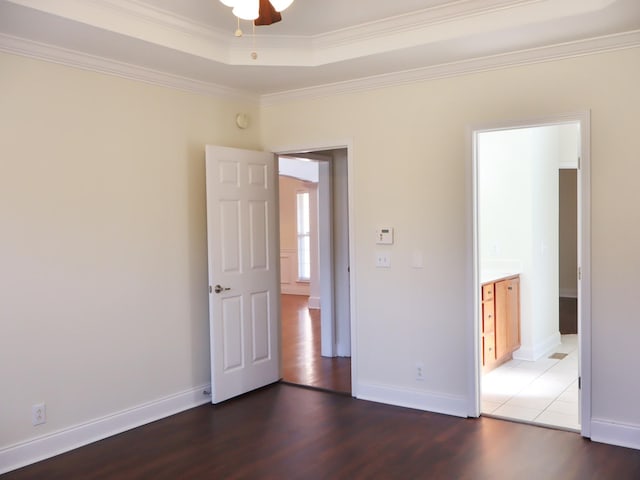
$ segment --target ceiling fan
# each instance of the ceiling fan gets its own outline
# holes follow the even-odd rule
[[[260,26],[270,25],[282,20],[281,12],[290,6],[294,0],[219,0],[225,5],[233,8],[232,13],[239,19],[253,21],[253,25]]]

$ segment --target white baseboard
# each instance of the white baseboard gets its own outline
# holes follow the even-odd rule
[[[592,419],[591,424],[591,440],[597,442],[610,444],[618,446],[636,449],[640,450],[640,426],[636,425],[622,424],[612,422],[607,420],[599,419]]]
[[[536,361],[552,351],[556,347],[561,344],[561,334],[557,332],[531,346],[522,346],[513,353],[513,358],[517,360]]]
[[[211,397],[202,392],[211,390],[210,385],[203,385],[103,417],[7,447],[0,450],[0,474],[49,458],[74,449],[146,424],[203,404],[211,402]]]
[[[320,297],[318,297],[310,296],[308,300],[308,308],[313,309],[320,309],[321,307],[321,302]]]
[[[563,298],[576,298],[578,297],[578,293],[577,289],[566,289],[560,288],[559,291],[559,296]]]
[[[466,418],[468,409],[467,400],[464,396],[445,395],[411,389],[401,389],[389,386],[360,383],[357,387],[357,397],[358,399],[393,405],[420,410],[457,416]]]

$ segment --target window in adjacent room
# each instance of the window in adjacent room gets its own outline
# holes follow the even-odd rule
[[[297,224],[298,268],[298,281],[310,281],[310,269],[311,265],[310,254],[310,219],[309,196],[309,192],[305,191],[300,191],[296,193],[297,207]]]

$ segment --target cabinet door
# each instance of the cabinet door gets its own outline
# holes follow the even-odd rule
[[[514,278],[506,281],[506,309],[507,319],[506,323],[507,329],[507,342],[510,352],[520,347],[520,316],[519,293],[519,278]]]
[[[508,341],[508,329],[507,324],[508,310],[507,303],[508,281],[504,280],[495,283],[495,346],[496,356],[499,360],[504,355],[510,353]]]
[[[492,367],[492,364],[496,361],[495,342],[493,334],[488,334],[483,336],[483,367]]]
[[[495,328],[495,322],[494,301],[485,301],[482,305],[483,312],[482,319],[482,333],[486,334],[494,332]]]

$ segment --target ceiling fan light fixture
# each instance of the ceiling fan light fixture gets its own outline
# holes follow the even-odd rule
[[[269,25],[278,21],[281,19],[279,13],[286,9],[292,4],[294,0],[219,0],[224,5],[232,8],[232,13],[237,17],[244,20],[253,21],[259,18],[262,20],[256,25]]]
[[[244,20],[248,20],[253,21],[259,17],[259,0],[237,0],[233,8],[232,13],[237,17]]]
[[[285,10],[287,8],[292,4],[294,0],[269,0],[271,4],[272,4],[276,11],[281,12]]]

